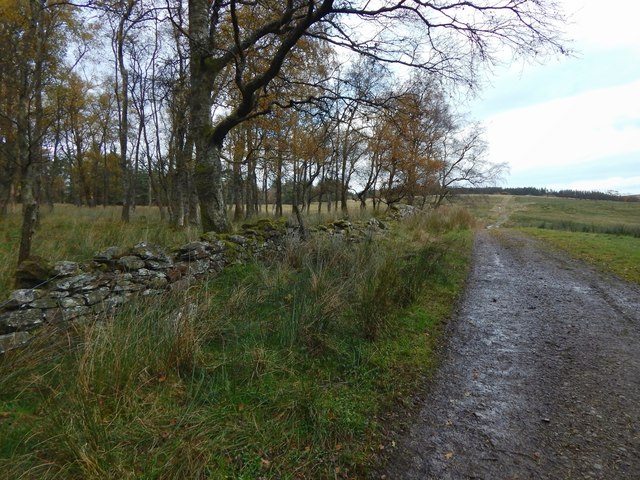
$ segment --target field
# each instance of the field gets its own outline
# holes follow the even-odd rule
[[[591,200],[580,200],[567,198],[529,197],[515,197],[508,225],[513,225],[521,227],[532,227],[544,229],[591,233],[602,233],[607,234],[640,237],[640,202],[622,202]]]
[[[317,238],[306,244],[291,243],[282,261],[235,266],[197,288],[145,302],[133,302],[107,321],[57,332],[45,330],[29,348],[11,351],[0,358],[0,469],[7,478],[119,479],[124,478],[362,478],[393,445],[384,432],[396,429],[413,406],[412,400],[437,364],[444,323],[460,294],[469,264],[473,219],[461,209],[445,209],[396,226],[384,240],[352,244]],[[55,258],[88,258],[101,246],[146,240],[178,244],[196,232],[168,232],[150,213],[124,227],[115,218],[97,217],[99,212],[56,209],[61,218],[45,217],[38,245],[40,255],[55,254]],[[44,235],[46,227],[56,234]]]
[[[640,202],[620,202],[570,199],[569,198],[497,196],[465,196],[457,200],[485,224],[519,229],[596,266],[602,270],[610,272],[630,281],[640,283]]]
[[[125,224],[119,221],[121,210],[117,207],[97,208],[79,207],[71,205],[55,205],[52,211],[43,206],[41,213],[41,224],[34,237],[32,254],[54,261],[65,260],[84,262],[90,261],[94,254],[112,245],[131,246],[142,241],[175,247],[197,238],[199,234],[196,229],[175,230],[167,227],[166,222],[161,221],[158,209],[151,207],[137,207],[130,224]],[[20,216],[17,210],[10,213],[7,219],[0,221],[0,298],[5,297],[12,288],[14,272],[16,265],[20,234]]]

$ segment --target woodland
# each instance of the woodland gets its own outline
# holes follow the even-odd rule
[[[445,0],[165,0],[0,0],[0,220],[14,203],[22,206],[22,229],[18,261],[29,257],[40,210],[62,202],[88,206],[121,205],[121,220],[126,223],[137,205],[156,205],[169,226],[199,225],[204,231],[229,232],[232,221],[266,213],[282,215],[284,203],[301,213],[310,208],[345,209],[350,198],[378,206],[400,202],[439,205],[454,186],[491,184],[506,168],[489,162],[480,124],[464,119],[455,100],[480,88],[486,67],[520,58],[540,58],[568,53],[560,34],[564,15],[553,0],[479,0],[464,2]]]

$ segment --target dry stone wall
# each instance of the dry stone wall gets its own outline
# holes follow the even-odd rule
[[[243,225],[242,234],[218,235],[213,232],[205,233],[199,241],[190,242],[170,253],[160,246],[142,242],[128,249],[112,246],[96,254],[90,264],[62,261],[49,265],[44,259],[34,258],[22,263],[16,273],[16,282],[21,288],[12,292],[7,300],[0,303],[0,353],[27,343],[40,327],[74,321],[92,320],[113,312],[134,297],[156,296],[170,290],[183,288],[203,277],[217,275],[229,264],[281,255],[289,238],[299,238],[298,229],[280,221],[262,220],[254,224]],[[383,232],[387,226],[373,218],[367,222],[356,224],[342,220],[318,227],[315,231],[319,234],[336,236],[349,241],[356,241],[368,235]]]

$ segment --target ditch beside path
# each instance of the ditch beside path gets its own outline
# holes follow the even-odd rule
[[[466,292],[453,321],[445,357],[419,415],[391,458],[384,473],[376,476],[395,480],[428,479],[640,479],[640,288],[599,272],[558,252],[548,250],[533,239],[506,230],[478,231],[475,242],[475,257]]]

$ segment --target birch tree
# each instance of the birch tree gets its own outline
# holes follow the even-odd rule
[[[498,47],[510,47],[514,55],[538,55],[551,52],[565,52],[556,30],[563,16],[553,0],[520,1],[502,0],[448,1],[434,2],[395,0],[366,1],[310,0],[289,0],[282,2],[267,0],[189,0],[190,110],[196,154],[195,182],[201,202],[202,222],[204,230],[226,231],[230,228],[223,195],[221,154],[226,135],[237,125],[276,106],[286,106],[304,99],[294,97],[277,99],[267,108],[257,109],[260,100],[303,39],[321,42],[384,62],[420,69],[450,80],[472,86],[477,82],[479,66],[496,61]],[[212,114],[215,104],[225,106]]]

